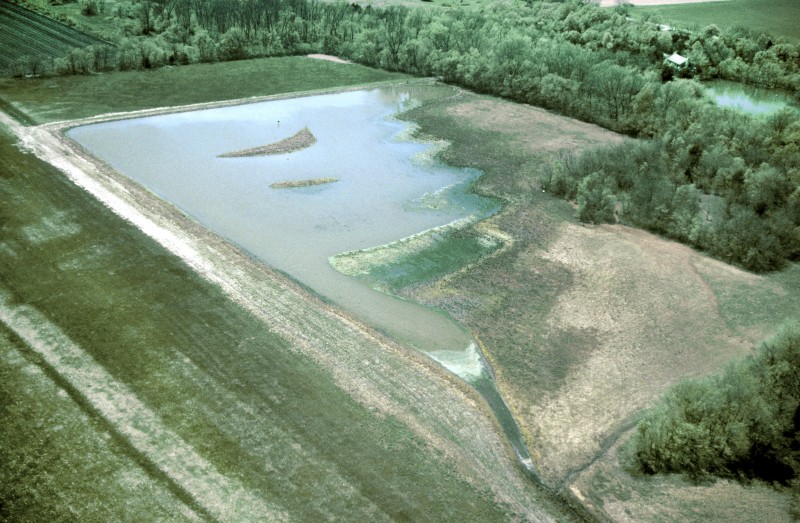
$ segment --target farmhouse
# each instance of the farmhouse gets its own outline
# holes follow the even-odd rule
[[[689,59],[677,53],[673,53],[672,55],[668,56],[665,55],[665,61],[671,66],[679,69],[685,67]]]

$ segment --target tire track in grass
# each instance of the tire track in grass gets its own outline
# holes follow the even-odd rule
[[[160,419],[123,384],[118,381],[35,308],[25,305],[14,305],[5,291],[0,289],[0,320],[26,344],[81,400],[106,421],[145,463],[154,469],[149,471],[165,480],[178,497],[198,513],[217,521],[285,521],[289,518],[281,508],[267,502],[249,491],[240,483],[223,475],[210,463],[197,453],[177,435],[163,425]]]

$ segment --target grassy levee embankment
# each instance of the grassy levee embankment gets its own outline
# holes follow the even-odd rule
[[[631,9],[631,13],[638,16],[649,16],[654,21],[683,28],[700,29],[712,24],[724,29],[736,26],[742,26],[755,31],[761,31],[777,36],[782,36],[794,41],[800,40],[800,4],[794,0],[727,0],[723,2],[686,3],[688,4],[637,7]]]
[[[532,455],[546,481],[578,499],[602,519],[645,521],[764,521],[764,506],[769,506],[771,521],[791,520],[788,492],[765,485],[744,486],[729,481],[697,486],[680,477],[654,478],[632,476],[624,467],[628,461],[618,447],[630,437],[637,415],[679,379],[714,372],[734,358],[741,357],[784,321],[800,316],[800,267],[795,265],[782,272],[764,276],[753,275],[646,232],[622,226],[587,226],[576,223],[574,208],[543,193],[536,180],[543,164],[555,154],[573,153],[594,145],[620,141],[614,134],[534,108],[469,94],[413,110],[406,116],[421,125],[421,132],[453,142],[441,155],[446,162],[485,170],[474,190],[506,200],[504,211],[481,225],[511,239],[501,251],[461,271],[400,289],[400,294],[446,310],[479,338],[496,371],[500,388],[525,433]],[[434,275],[430,257],[422,255],[419,272]],[[413,257],[403,261],[413,271]]]
[[[523,474],[478,395],[422,357],[380,337],[262,265],[76,149],[53,128],[25,127],[6,120],[32,150],[61,169],[19,149],[10,133],[0,132],[0,266],[2,299],[3,400],[0,416],[3,462],[0,472],[0,512],[11,520],[45,520],[53,514],[73,514],[76,520],[250,520],[259,499],[269,519],[377,521],[445,521],[570,520],[570,513]],[[155,72],[153,86],[136,101],[137,86],[106,75],[81,79],[81,90],[38,100],[37,111],[11,97],[16,107],[38,121],[158,105],[184,87],[189,102],[198,102],[189,87],[208,70],[192,73],[190,66],[174,84],[162,77],[172,71]],[[336,64],[344,70],[340,85],[362,82],[359,70],[382,79],[397,77]],[[43,79],[12,89],[21,99],[56,80]],[[293,67],[315,70],[317,62],[292,59],[278,61],[277,68],[293,62]],[[299,75],[293,89],[317,88],[311,76]],[[205,490],[222,478],[227,495]],[[230,96],[230,76],[215,98]]]

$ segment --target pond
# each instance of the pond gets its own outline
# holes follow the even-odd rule
[[[757,115],[768,115],[779,111],[787,107],[793,107],[791,97],[784,92],[764,89],[732,82],[716,81],[708,84],[706,90],[709,96],[720,106],[735,109],[746,114]]]
[[[480,171],[449,167],[432,159],[433,145],[409,140],[411,125],[392,116],[427,99],[455,95],[452,87],[417,84],[338,93],[100,123],[71,129],[67,135],[116,169],[257,258],[292,277],[379,330],[422,351],[476,387],[489,401],[523,463],[530,461],[516,423],[494,387],[490,369],[468,333],[445,314],[375,290],[362,281],[334,270],[328,260],[338,254],[368,249],[449,224],[479,221],[497,211],[498,203],[467,191]],[[219,156],[284,141],[306,128],[316,141],[302,149],[283,154],[236,157]],[[314,179],[327,183],[305,183]]]

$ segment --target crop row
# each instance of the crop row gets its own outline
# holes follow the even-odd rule
[[[26,56],[59,57],[66,55],[71,49],[106,43],[101,40],[63,24],[57,21],[11,3],[7,2],[0,2],[0,69],[6,69],[13,61]]]

